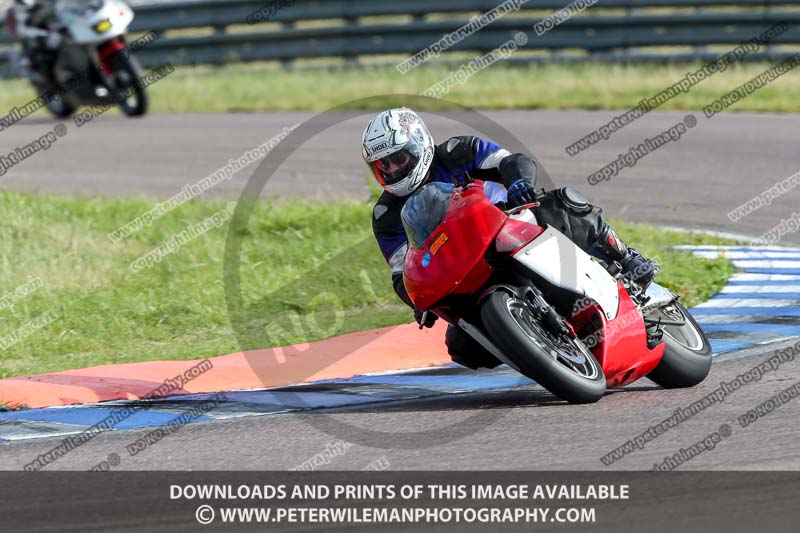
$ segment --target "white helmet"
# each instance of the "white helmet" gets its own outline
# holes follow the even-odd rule
[[[391,194],[402,197],[409,195],[423,183],[432,164],[434,147],[432,136],[419,116],[409,108],[395,108],[380,113],[370,121],[363,134],[362,141],[362,155],[380,185]]]

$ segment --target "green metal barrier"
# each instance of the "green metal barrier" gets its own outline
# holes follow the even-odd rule
[[[500,4],[499,0],[414,0],[392,1],[360,0],[283,0],[284,8],[262,11],[261,22],[252,24],[256,12],[271,2],[244,0],[198,0],[136,6],[132,32],[156,32],[160,38],[135,53],[145,67],[169,61],[175,65],[221,64],[244,61],[278,60],[286,64],[302,58],[345,58],[349,65],[357,64],[359,56],[395,56],[411,56],[469,22],[470,17],[487,12]],[[790,27],[768,47],[748,58],[780,59],[796,52],[791,47],[800,45],[800,0],[773,1],[735,0],[603,0],[540,36],[534,30],[534,24],[570,3],[558,0],[531,0],[521,5],[517,13],[503,16],[450,47],[447,51],[485,53],[508,41],[519,31],[529,36],[522,50],[548,53],[544,55],[516,54],[513,62],[538,61],[592,60],[661,61],[703,59],[715,56],[706,47],[718,45],[733,45],[749,39],[773,24],[784,22]],[[0,32],[0,47],[7,47],[11,37]],[[693,51],[664,49],[655,47],[693,47]],[[11,75],[6,65],[0,65],[0,75]],[[717,7],[736,7],[735,12],[719,11]],[[675,8],[653,13],[651,8]],[[311,28],[305,22],[317,21]],[[390,20],[374,17],[395,17]]]

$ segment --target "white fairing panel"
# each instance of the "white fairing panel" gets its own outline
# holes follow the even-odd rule
[[[547,281],[559,287],[569,289],[592,299],[598,303],[609,320],[613,319],[617,316],[619,305],[619,295],[617,281],[598,263],[563,234],[551,227],[515,254],[514,258]]]
[[[120,0],[106,0],[100,3],[98,10],[93,8],[87,0],[59,0],[56,5],[56,10],[60,19],[68,28],[73,41],[77,44],[91,44],[103,42],[126,33],[134,16],[133,12],[129,6]],[[104,32],[95,31],[95,25],[106,20],[110,25]]]
[[[524,222],[536,225],[537,224],[537,220],[533,212],[529,209],[525,209],[515,214],[511,215],[510,214],[510,218]]]

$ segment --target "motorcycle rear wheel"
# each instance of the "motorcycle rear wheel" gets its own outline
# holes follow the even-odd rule
[[[503,290],[497,290],[486,298],[480,308],[481,319],[491,339],[507,358],[518,366],[521,373],[537,382],[556,396],[571,403],[580,404],[597,402],[606,392],[606,380],[601,367],[590,351],[580,340],[564,336],[558,337],[546,329],[531,312],[529,303]]]
[[[655,309],[646,315],[649,320],[659,320],[678,322],[685,321],[683,326],[663,326],[665,348],[661,363],[646,376],[664,388],[683,388],[697,385],[707,377],[712,363],[711,347],[700,327],[685,308],[677,301],[663,308]]]
[[[53,90],[53,86],[49,83],[43,81],[38,83],[32,82],[31,84],[39,95],[53,95],[46,97],[42,96],[42,101],[49,112],[55,117],[61,119],[68,118],[73,115],[78,107],[68,98],[64,98],[64,95],[58,93]]]
[[[61,95],[57,95],[45,101],[45,105],[50,113],[57,118],[68,118],[73,115],[77,108],[77,107],[67,101],[66,101]]]

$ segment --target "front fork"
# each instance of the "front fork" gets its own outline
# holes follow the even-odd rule
[[[648,310],[652,310],[658,308],[670,305],[678,300],[678,296],[654,282],[649,285],[647,289],[643,289],[637,284],[628,281],[623,278],[623,285],[642,314],[645,325],[647,336],[647,344],[649,349],[653,349],[663,341],[663,331],[662,326],[680,326],[684,324],[671,320],[664,320],[660,317],[656,320],[648,317]]]
[[[544,298],[537,288],[527,285],[519,287],[505,284],[498,284],[490,287],[481,294],[478,300],[478,307],[491,294],[499,290],[507,292],[518,299],[528,302],[535,317],[549,330],[556,336],[566,335],[572,338],[576,336],[571,327]],[[460,318],[457,323],[458,326],[499,360],[521,373],[520,368],[503,353],[486,335],[482,329],[468,322],[464,318]]]
[[[513,295],[518,299],[528,303],[531,311],[536,319],[540,321],[545,328],[557,337],[565,335],[571,338],[575,338],[575,332],[566,320],[547,302],[539,289],[534,286],[528,285],[518,287],[503,284],[493,286],[488,289],[480,296],[478,305],[487,297],[498,290],[502,290],[508,292]]]
[[[95,57],[92,59],[102,83],[108,93],[107,97],[113,102],[118,103],[120,96],[120,92],[125,88],[121,86],[114,70],[112,59],[116,53],[126,51],[127,45],[122,35],[101,43],[94,51]]]
[[[115,53],[125,50],[127,47],[123,37],[120,36],[100,44],[97,49],[98,61],[102,73],[108,77],[112,77],[113,73],[113,66],[110,60]]]

